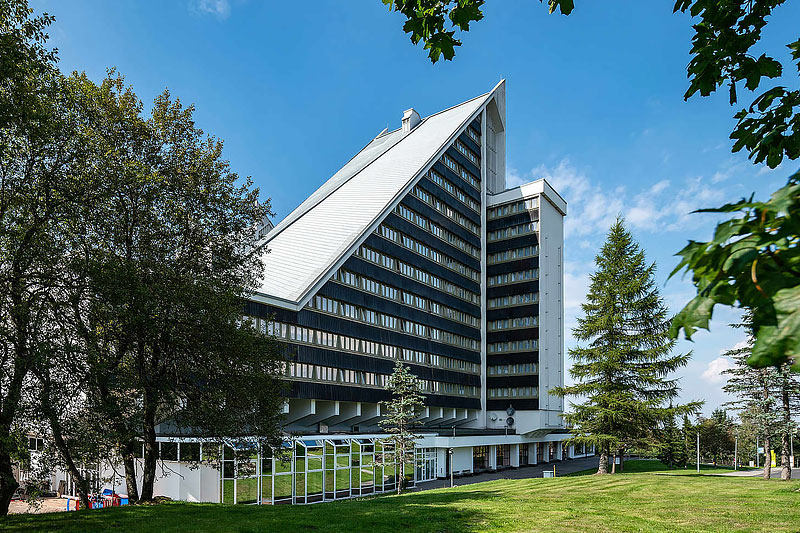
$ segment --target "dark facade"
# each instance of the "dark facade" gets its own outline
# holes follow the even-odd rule
[[[292,385],[290,397],[338,401],[378,402],[389,398],[383,383],[399,357],[424,383],[427,405],[438,407],[481,409],[481,215],[480,116],[454,141],[423,179],[414,187],[302,310],[295,312],[254,302],[248,303],[247,315],[280,325],[270,330],[284,340],[289,366],[286,374]]]

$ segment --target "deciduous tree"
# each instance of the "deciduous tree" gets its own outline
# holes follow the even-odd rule
[[[26,399],[32,371],[53,347],[53,332],[49,321],[57,314],[52,297],[63,280],[63,251],[60,247],[61,228],[74,220],[75,207],[93,201],[94,184],[80,177],[85,164],[87,148],[83,138],[84,120],[83,108],[56,67],[56,53],[46,47],[46,30],[53,18],[45,14],[35,18],[24,0],[0,0],[0,342],[3,348],[0,358],[0,514],[5,515],[17,484],[13,476],[12,463],[19,458],[21,431],[20,411]]]
[[[725,410],[721,409],[715,409],[710,418],[699,417],[696,429],[700,433],[701,453],[705,455],[710,455],[714,465],[731,458],[734,452],[734,445],[733,422],[729,419]]]

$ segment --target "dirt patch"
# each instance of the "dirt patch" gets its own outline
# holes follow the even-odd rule
[[[25,501],[11,501],[9,508],[9,514],[42,513],[63,512],[67,510],[67,499],[53,497],[51,498],[42,498],[37,500],[37,505],[29,505],[29,503]]]

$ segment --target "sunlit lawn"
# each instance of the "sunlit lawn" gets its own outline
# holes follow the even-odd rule
[[[638,459],[625,461],[623,468],[625,474],[634,473],[658,472],[679,475],[687,475],[696,474],[696,464],[690,464],[685,467],[674,467],[670,469],[662,463],[656,460]],[[724,466],[717,466],[701,463],[700,469],[702,474],[718,474],[735,471],[732,467]],[[589,469],[567,474],[564,476],[579,476],[592,475],[596,473],[598,467],[594,467]],[[612,465],[608,465],[610,470]]]
[[[547,479],[501,480],[446,489],[303,506],[241,506],[171,503],[158,506],[136,506],[81,512],[13,516],[0,523],[6,531],[156,531],[179,532],[226,531],[367,531],[371,533],[387,531],[454,532],[509,531],[800,531],[800,482],[764,481],[758,478],[697,475],[689,471],[656,471],[658,464],[629,462],[625,473],[612,476],[578,476]]]

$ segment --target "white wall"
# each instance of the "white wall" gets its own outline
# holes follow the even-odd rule
[[[472,471],[473,465],[473,454],[472,447],[460,447],[458,448],[454,448],[453,461],[453,465],[454,471]]]
[[[548,393],[551,388],[564,385],[564,331],[563,317],[564,313],[563,290],[563,215],[548,200],[545,195],[540,195],[540,254],[539,258],[540,270],[540,315],[539,342],[540,410],[545,411],[544,427],[563,426],[563,421],[559,415],[563,411],[564,399]]]
[[[192,502],[204,502],[219,503],[219,471],[211,466],[203,464],[195,466],[188,463],[180,463],[176,461],[158,461],[156,469],[156,480],[154,484],[154,496],[167,496],[171,498]],[[110,466],[106,466],[101,473],[102,478],[109,480],[101,484],[101,488],[112,488],[118,493],[124,494],[128,493],[122,466],[116,467],[116,474]],[[140,491],[142,482],[142,460],[136,460],[137,484]]]

